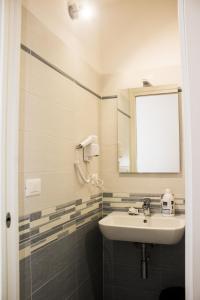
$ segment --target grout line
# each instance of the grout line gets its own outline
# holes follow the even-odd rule
[[[131,119],[131,116],[120,109],[118,107],[117,111],[121,113],[127,117]]]
[[[70,80],[76,84],[78,86],[82,88],[88,92],[95,96],[99,99],[101,99],[101,96],[96,93],[82,84],[78,81],[69,75],[59,68],[42,57],[32,50],[26,46],[22,44],[21,45],[21,49],[32,56],[39,60],[41,62],[53,69],[53,70],[57,72],[69,80]]]
[[[105,96],[101,96],[89,88],[84,85],[74,78],[69,75],[59,68],[42,57],[34,51],[29,48],[23,44],[21,44],[21,49],[35,58],[46,65],[51,68],[58,73],[74,83],[78,86],[82,88],[86,91],[98,98],[98,99],[103,100],[113,99],[117,99],[118,97],[117,95]]]
[[[112,99],[116,99],[119,97],[116,95],[112,95],[108,96],[102,96],[101,99],[104,100]]]

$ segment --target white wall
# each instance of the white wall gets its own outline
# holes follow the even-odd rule
[[[115,94],[117,89],[136,87],[141,86],[143,77],[147,79],[155,85],[159,84],[161,78],[167,84],[180,83],[181,74],[180,69],[180,51],[178,27],[177,8],[177,1],[173,0],[164,1],[156,0],[147,1],[147,0],[117,0],[113,1],[107,1],[107,4],[102,8],[102,12],[100,26],[102,71],[104,75],[104,79],[102,83],[102,94]]]
[[[180,7],[181,28],[182,34],[182,47],[184,74],[185,114],[185,131],[186,167],[186,217],[187,221],[186,232],[186,282],[187,300],[200,300],[200,254],[200,236],[199,232],[200,224],[199,218],[200,206],[199,174],[200,166],[200,144],[199,139],[200,117],[200,97],[199,80],[200,60],[199,56],[200,50],[200,35],[199,31],[200,27],[200,2],[197,0],[186,0],[182,1],[179,1]]]
[[[87,185],[80,184],[77,178],[74,170],[75,152],[75,147],[83,139],[91,134],[99,135],[99,99],[93,95],[31,55],[21,50],[21,78],[20,101],[20,162],[19,166],[20,194],[20,215],[26,214],[81,198],[84,199],[100,191]],[[99,92],[100,80],[98,74],[85,62],[70,49],[66,45],[59,37],[54,34],[29,11],[23,8],[22,15],[22,43],[33,50],[43,58],[71,76],[95,92]],[[42,178],[42,190],[40,196],[29,197],[25,197],[24,190],[25,180],[29,178]],[[93,172],[98,172],[98,158],[94,158],[90,166]]]
[[[166,1],[152,0],[154,1],[140,0],[133,1],[129,0],[121,1],[108,1],[103,17],[103,26],[101,38],[105,46],[103,52],[102,57],[104,72],[102,79],[102,95],[113,95],[118,94],[119,89],[133,88],[142,86],[142,79],[146,78],[154,85],[161,85],[174,84],[181,85],[180,46],[179,42],[178,21],[177,1],[172,0]],[[101,167],[101,175],[104,179],[106,191],[117,192],[139,192],[162,193],[166,187],[171,188],[176,195],[184,196],[184,164],[182,160],[182,170],[180,174],[150,174],[146,175],[142,174],[119,174],[117,164],[117,99],[106,100],[101,102],[101,138],[102,144]],[[183,145],[181,145],[182,151],[183,154]]]
[[[80,57],[92,67],[96,70],[100,71],[101,67],[100,60],[100,45],[99,24],[98,11],[97,7],[98,0],[93,0],[89,2],[94,8],[94,18],[87,20],[83,19],[73,20],[69,17],[67,3],[69,1],[63,0],[22,0],[24,6],[42,23],[54,34],[62,40],[76,55]]]

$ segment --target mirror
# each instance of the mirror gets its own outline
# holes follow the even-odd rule
[[[180,90],[174,86],[163,86],[161,87],[148,87],[133,89],[122,90],[119,92],[118,103],[118,165],[120,173],[180,173],[180,137],[179,112]]]

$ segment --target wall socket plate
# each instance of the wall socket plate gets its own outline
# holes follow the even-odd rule
[[[39,178],[34,178],[32,179],[26,179],[25,184],[25,195],[26,197],[37,196],[41,194],[41,179]]]

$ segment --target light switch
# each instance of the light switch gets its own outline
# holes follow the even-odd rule
[[[27,179],[25,183],[25,196],[27,197],[40,195],[41,193],[41,179],[39,178],[35,178],[33,179]]]

